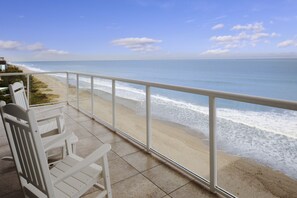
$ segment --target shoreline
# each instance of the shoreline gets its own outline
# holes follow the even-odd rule
[[[280,172],[259,164],[252,160],[233,156],[218,149],[218,185],[237,196],[244,197],[297,197],[297,190],[293,187],[297,185],[297,181],[287,176]],[[181,125],[167,121],[160,120],[152,118],[152,123],[152,147],[186,167],[194,172],[207,178],[209,177],[209,149],[202,137],[193,136],[197,131]],[[128,134],[145,143],[145,117],[139,115],[134,111],[119,103],[116,104],[117,122],[117,127],[125,131],[129,131]],[[94,113],[104,120],[111,120],[111,105],[109,101],[99,96],[94,96]],[[66,85],[52,77],[44,74],[43,77],[35,76],[41,81],[49,85],[53,92],[61,95],[65,90]],[[80,92],[80,99],[89,101],[90,93],[86,92]],[[90,104],[85,102],[79,106],[86,109],[90,109]],[[24,72],[31,72],[31,71],[18,65]]]
[[[59,81],[56,79],[52,77],[43,75],[41,73],[41,75],[46,78],[42,78],[37,74],[33,76],[35,77],[40,81],[48,85],[48,88],[46,88],[51,90],[48,92],[45,89],[44,93],[48,93],[56,95],[60,96],[55,99],[58,99],[51,102],[58,102],[62,100],[65,100],[66,102],[66,97],[61,94],[62,93],[60,88],[64,85],[66,89],[66,85],[63,82]],[[23,73],[30,73],[35,72],[30,70],[25,67],[18,65],[14,65],[16,66],[23,70]],[[59,88],[56,88],[57,85]]]

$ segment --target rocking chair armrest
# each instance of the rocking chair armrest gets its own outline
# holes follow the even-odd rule
[[[45,121],[53,119],[56,119],[62,116],[62,115],[60,112],[59,114],[51,115],[50,116],[37,119],[37,122]]]
[[[53,138],[44,144],[44,150],[46,151],[50,150],[52,145],[62,141],[64,142],[74,134],[71,132],[65,132],[60,134],[54,135],[54,138]]]
[[[69,169],[62,175],[57,178],[54,182],[54,184],[55,184],[76,173],[82,169],[86,167],[95,162],[101,158],[109,152],[111,148],[111,145],[109,144],[105,144],[103,145],[89,155],[84,159]]]

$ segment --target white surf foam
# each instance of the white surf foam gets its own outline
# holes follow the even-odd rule
[[[281,171],[294,178],[297,179],[297,140],[297,112],[291,111],[274,111],[272,108],[271,111],[254,111],[235,109],[221,108],[217,108],[217,142],[219,149],[223,149],[227,152],[244,157],[250,158]],[[152,115],[161,119],[174,122],[180,124],[196,129],[204,134],[207,139],[208,135],[208,107],[187,102],[155,94],[151,96],[152,108]],[[140,102],[141,106],[140,113],[145,113],[145,91],[131,86],[126,83],[116,83],[116,95],[120,97]],[[94,88],[101,91],[111,93],[111,81],[97,78],[94,79]],[[90,89],[90,78],[80,77],[80,87]],[[29,70],[34,70],[30,67],[26,66]],[[70,77],[73,81],[75,86],[75,79]],[[34,71],[43,71],[36,68]]]
[[[23,67],[31,71],[36,72],[49,72],[45,70],[44,70],[34,67],[34,65],[25,64],[15,63],[10,63],[17,66]]]
[[[252,111],[235,109],[221,108],[217,108],[217,139],[219,147],[229,153],[243,157],[250,158],[281,171],[290,176],[297,179],[297,140],[297,112],[291,111],[275,111],[272,107],[270,111]],[[196,129],[204,134],[207,138],[209,133],[208,107],[198,105],[170,98],[160,95],[151,95],[152,115],[161,119],[177,123]],[[137,101],[143,105],[141,111],[145,113],[145,94],[144,90],[134,88],[130,87],[126,84],[117,84],[117,96]],[[107,86],[111,94],[111,83],[108,82]]]

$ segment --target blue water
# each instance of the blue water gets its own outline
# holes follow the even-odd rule
[[[151,61],[62,61],[40,62],[20,62],[16,63],[37,71],[74,71],[139,80],[197,88],[272,98],[293,101],[297,101],[297,59],[258,59],[256,60],[173,60]],[[279,170],[296,179],[297,179],[297,112],[225,100],[217,100],[217,135],[218,147],[230,153],[253,159]],[[208,98],[197,95],[152,88],[152,113],[155,117],[187,126],[198,130],[208,138]],[[132,84],[118,83],[117,88],[117,96],[130,99],[140,102],[138,109],[140,114],[145,112],[145,94],[144,87]],[[95,80],[95,89],[111,92],[111,83],[101,80]],[[86,79],[85,86],[90,87]]]
[[[33,62],[20,62],[18,63],[48,71],[76,71],[111,76],[147,81],[154,82],[206,89],[218,90],[230,92],[281,99],[297,101],[297,59],[262,59],[260,60],[186,60],[152,61],[55,61]]]

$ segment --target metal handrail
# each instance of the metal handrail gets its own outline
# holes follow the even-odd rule
[[[0,73],[0,77],[3,76],[31,75],[44,74],[55,74],[59,73],[72,74],[92,77],[118,81],[123,82],[141,85],[171,90],[189,93],[201,95],[218,98],[231,100],[236,101],[249,103],[267,106],[281,108],[291,110],[297,110],[297,102],[293,101],[277,99],[273,99],[265,97],[254,96],[243,94],[237,94],[226,92],[211,90],[195,88],[179,86],[145,81],[135,80],[123,78],[115,77],[100,75],[96,75],[88,73],[79,72],[57,71],[53,71],[51,72],[40,72],[18,73]]]
[[[217,159],[216,136],[216,99],[224,99],[273,107],[297,111],[297,102],[293,101],[281,100],[262,97],[230,93],[226,92],[194,88],[151,82],[114,77],[79,72],[57,71],[51,72],[41,72],[19,73],[1,73],[0,77],[9,76],[26,75],[28,79],[30,75],[47,74],[66,74],[67,88],[67,102],[69,105],[69,75],[76,75],[76,108],[112,130],[119,133],[135,143],[139,144],[141,146],[146,148],[147,152],[152,152],[171,164],[184,171],[196,178],[197,181],[206,186],[214,193],[218,193],[226,197],[237,197],[217,186]],[[202,177],[194,173],[171,159],[168,158],[157,151],[151,148],[152,141],[151,122],[151,89],[152,87],[189,93],[207,96],[209,99],[209,132],[210,172],[210,180],[208,181]],[[116,85],[116,81],[122,82],[136,84],[145,86],[146,106],[146,145],[140,142],[126,133],[117,128],[116,127]],[[110,124],[100,120],[94,113],[94,78],[98,78],[111,80],[112,96],[112,123]],[[91,112],[89,113],[81,109],[79,105],[79,80],[80,76],[89,77],[91,78]],[[28,83],[28,96],[30,91]]]
[[[190,93],[195,94],[218,98],[232,100],[236,101],[256,104],[261,105],[274,107],[292,110],[297,110],[297,102],[291,101],[286,100],[274,99],[263,97],[254,96],[242,94],[237,94],[226,92],[211,90],[202,89],[186,87],[166,84],[151,82],[136,80],[129,79],[116,77],[107,76],[76,72],[68,72],[66,73],[73,74],[77,74],[85,76],[91,76],[96,78],[100,78],[109,80],[113,80],[123,82],[141,85],[171,90]]]

